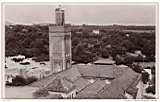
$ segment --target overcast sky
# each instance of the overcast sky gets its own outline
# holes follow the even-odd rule
[[[153,5],[64,5],[62,6],[65,10],[65,17],[66,23],[77,24],[118,24],[137,25],[155,25],[155,11],[156,7]],[[15,23],[22,23],[26,24],[37,23],[53,23],[55,22],[54,19],[55,16],[54,11],[57,6],[55,5],[5,5],[5,21],[7,21]]]

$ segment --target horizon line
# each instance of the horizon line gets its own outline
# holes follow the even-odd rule
[[[156,26],[156,24],[127,24],[117,23],[103,24],[87,23],[89,24],[83,23],[78,23],[80,24],[76,23],[66,23],[67,26],[67,24],[72,25],[83,25],[81,26],[86,25],[86,26],[88,25],[92,26],[90,25],[97,26],[106,26],[113,25],[126,26]],[[43,25],[47,24],[45,25],[56,24],[54,23],[41,22],[39,23],[16,23],[6,24],[5,22],[5,25],[38,25],[43,24],[41,25],[45,24]]]

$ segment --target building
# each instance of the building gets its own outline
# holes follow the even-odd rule
[[[20,70],[16,68],[11,68],[13,69],[5,69],[5,82],[8,83],[12,83],[13,78],[17,76],[18,75],[20,75]]]
[[[64,12],[65,11],[60,8],[56,8],[55,12],[56,16],[56,25],[50,25],[49,28],[49,40],[50,54],[51,68],[52,74],[46,77],[31,84],[30,86],[40,88],[35,92],[32,94],[40,92],[40,90],[44,90],[48,92],[50,94],[47,96],[35,97],[38,98],[59,98],[57,97],[64,98],[80,98],[78,99],[87,98],[126,98],[128,94],[129,99],[130,98],[136,98],[138,88],[136,87],[138,83],[141,76],[128,67],[118,67],[114,65],[115,61],[108,59],[109,60],[102,59],[90,65],[76,65],[76,64],[71,66],[71,34],[69,30],[65,28],[64,23]]]
[[[94,64],[101,65],[111,65],[115,64],[115,61],[111,59],[107,58],[109,59],[100,59],[94,62]]]
[[[55,73],[60,72],[69,68],[71,68],[71,34],[70,29],[69,31],[66,27],[65,29],[64,22],[65,22],[64,19],[64,10],[63,10],[59,7],[55,9],[56,23],[56,25],[50,25],[49,28],[49,47],[50,53],[49,51],[50,56],[51,68],[52,73]]]
[[[55,13],[56,17],[55,15],[56,21],[56,25],[59,26],[64,26],[65,22],[65,18],[64,11],[61,7],[61,5],[59,5],[59,7],[55,9]]]
[[[92,34],[93,33],[97,35],[101,34],[100,33],[100,31],[98,30],[92,30]]]
[[[141,96],[141,88],[139,82],[141,78],[141,75],[135,72],[131,69],[127,67],[117,67],[113,65],[73,65],[72,68],[66,70],[55,74],[53,74],[38,81],[31,84],[32,87],[37,87],[40,89],[44,89],[48,91],[50,95],[54,96],[55,95],[61,96],[61,98],[76,98],[80,99],[85,98],[104,98],[108,99],[113,98],[111,99],[130,98],[128,99],[135,98]]]

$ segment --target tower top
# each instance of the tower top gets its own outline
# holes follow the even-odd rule
[[[64,16],[64,8],[63,10],[60,4],[55,10],[55,14],[56,18],[55,16],[56,20],[56,25],[59,26],[64,26],[65,19]]]

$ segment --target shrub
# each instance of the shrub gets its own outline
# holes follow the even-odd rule
[[[20,76],[15,76],[17,77],[13,78],[11,85],[12,86],[22,86],[26,85],[26,79],[24,77]]]
[[[21,76],[16,76],[16,77],[12,79],[12,83],[6,83],[6,85],[13,86],[24,86],[29,84],[35,81],[37,81],[37,78],[33,77],[31,77],[25,78]]]
[[[19,64],[26,65],[30,64],[30,62],[29,62],[24,62]]]
[[[151,85],[153,86],[149,86],[146,88],[146,92],[149,93],[155,94],[155,85]]]
[[[12,58],[13,61],[18,62],[23,61],[25,59],[23,58]]]
[[[145,71],[143,71],[142,74],[142,81],[144,84],[148,84],[147,83],[149,80],[149,73]]]
[[[131,68],[136,72],[138,73],[142,73],[143,69],[139,64],[132,64]]]

